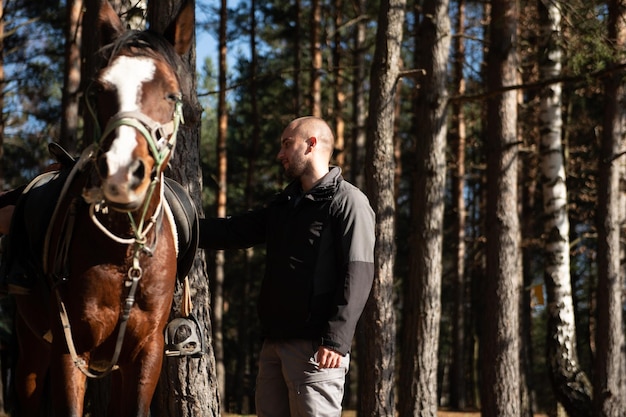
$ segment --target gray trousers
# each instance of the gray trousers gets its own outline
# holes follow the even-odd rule
[[[259,370],[256,383],[256,410],[258,417],[341,417],[341,406],[344,390],[345,376],[349,368],[349,355],[343,356],[340,368],[326,369],[319,369],[317,365],[316,356],[318,346],[311,341],[305,340],[271,341],[266,339],[261,350],[259,360]]]

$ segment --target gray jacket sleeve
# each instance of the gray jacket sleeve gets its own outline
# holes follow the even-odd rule
[[[366,196],[355,187],[349,184],[350,189],[344,198],[337,199],[338,205],[337,209],[340,217],[340,236],[343,265],[343,288],[339,288],[336,297],[336,314],[329,320],[327,334],[323,337],[322,344],[330,347],[344,355],[349,351],[358,321],[363,311],[372,287],[374,276],[375,215]]]

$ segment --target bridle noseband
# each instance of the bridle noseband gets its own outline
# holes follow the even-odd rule
[[[133,111],[119,112],[110,118],[100,138],[101,141],[116,129],[122,126],[129,126],[140,132],[146,139],[152,155],[156,162],[155,171],[160,172],[163,164],[175,146],[178,129],[181,123],[184,123],[182,108],[182,97],[179,95],[176,100],[174,112],[172,120],[164,124],[159,123],[143,113],[139,111]]]

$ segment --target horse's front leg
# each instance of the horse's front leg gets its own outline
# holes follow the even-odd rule
[[[19,346],[19,351],[16,369],[16,392],[18,400],[20,416],[28,417],[33,416],[38,416],[41,406],[44,389],[44,384],[48,370],[50,355],[50,345],[34,334],[24,321],[19,313],[16,319],[16,329]]]
[[[154,335],[146,342],[141,351],[134,361],[123,366],[121,370],[121,384],[114,384],[111,394],[112,399],[109,411],[110,417],[149,417],[151,403],[160,375],[163,360],[164,344],[162,336]]]
[[[55,415],[59,416],[76,417],[83,417],[84,399],[86,388],[86,377],[74,363],[65,346],[65,340],[62,338],[54,342],[51,370],[52,383]]]

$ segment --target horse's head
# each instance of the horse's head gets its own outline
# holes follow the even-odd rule
[[[167,164],[176,141],[176,135],[179,124],[182,120],[182,95],[178,73],[182,71],[183,65],[180,56],[188,50],[192,37],[188,31],[193,29],[193,12],[191,7],[184,8],[164,36],[148,31],[127,31],[109,3],[105,1],[99,13],[98,26],[105,56],[105,66],[98,72],[91,89],[93,110],[101,130],[97,165],[103,196],[109,205],[118,210],[129,211],[137,209],[144,201],[153,181],[158,181]]]

